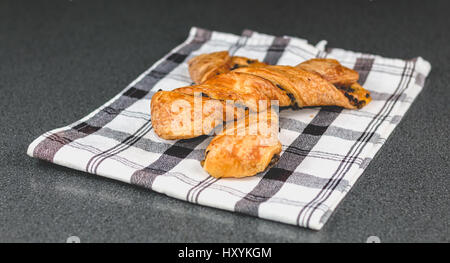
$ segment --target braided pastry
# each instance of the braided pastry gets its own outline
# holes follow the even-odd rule
[[[312,59],[295,66],[274,66],[243,57],[230,57],[227,51],[199,55],[189,61],[189,72],[195,85],[175,89],[171,91],[159,91],[153,96],[151,104],[151,113],[154,130],[163,139],[185,139],[211,133],[219,126],[233,124],[234,128],[228,126],[213,139],[206,150],[205,159],[202,163],[205,170],[215,177],[239,177],[250,176],[262,171],[272,164],[281,150],[281,145],[277,138],[259,133],[248,135],[237,135],[233,133],[254,129],[263,114],[278,125],[278,116],[271,108],[274,103],[281,107],[301,108],[311,106],[338,106],[349,109],[361,108],[371,101],[370,93],[357,83],[359,76],[357,72],[341,65],[338,61],[331,59]],[[197,109],[194,105],[202,105]]]

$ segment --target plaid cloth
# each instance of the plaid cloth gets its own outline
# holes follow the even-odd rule
[[[28,155],[71,168],[141,186],[182,200],[318,230],[323,226],[333,211],[365,169],[401,119],[422,88],[431,67],[428,62],[419,57],[411,60],[391,59],[379,56],[326,47],[326,41],[322,41],[314,47],[305,40],[289,36],[276,37],[246,30],[239,36],[196,28],[192,28],[186,41],[177,47],[146,71],[115,97],[84,118],[68,126],[47,132],[31,143],[28,150]],[[373,101],[361,110],[348,110],[336,107],[308,108],[297,110],[285,110],[280,113],[280,139],[283,145],[282,155],[277,165],[256,176],[240,179],[218,179],[211,177],[202,169],[200,162],[211,137],[203,136],[189,140],[167,141],[160,138],[153,132],[150,116],[150,99],[158,89],[169,90],[191,84],[187,63],[190,58],[197,55],[227,49],[231,54],[258,59],[270,64],[295,65],[305,60],[317,57],[337,58],[343,65],[356,69],[360,75],[360,83],[372,93]]]

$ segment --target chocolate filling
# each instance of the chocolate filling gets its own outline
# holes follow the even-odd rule
[[[283,91],[285,91],[291,102],[291,105],[293,109],[300,109],[300,106],[299,108],[296,102],[295,96],[291,93],[287,92],[280,84],[275,84],[277,87],[278,88],[282,90]]]
[[[240,65],[236,64],[234,64],[232,68],[229,70],[233,70],[238,68],[241,67]]]
[[[348,99],[352,105],[356,106],[358,108],[362,108],[366,103],[366,101],[362,100],[361,101],[357,99],[357,98],[350,94],[346,92],[344,94]]]
[[[276,84],[277,87],[282,90],[285,91],[285,90],[280,84]]]
[[[352,87],[341,86],[337,86],[337,88],[347,92],[355,92],[355,89],[351,88]]]
[[[291,105],[293,109],[299,109],[301,108],[297,105],[295,97],[292,93],[287,93],[287,94],[291,101]]]
[[[250,64],[254,63],[256,61],[251,60],[247,60],[247,63]]]
[[[367,102],[363,100],[359,100],[357,97],[350,94],[348,93],[352,93],[355,92],[355,89],[349,86],[337,86],[335,87],[345,92],[344,93],[344,94],[350,102],[350,103],[358,108],[362,108],[366,103]],[[370,96],[367,92],[365,95],[365,98],[369,98]]]

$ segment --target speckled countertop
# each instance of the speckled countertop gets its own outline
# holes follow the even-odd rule
[[[370,236],[378,236],[382,242],[450,241],[450,217],[449,178],[450,68],[448,4],[444,1],[395,3],[376,1],[331,2],[325,1],[294,1],[290,4],[249,0],[234,3],[209,1],[178,4],[174,1],[74,1],[0,1],[0,135],[0,241],[65,242],[68,236],[78,235],[82,242],[106,241],[193,242],[363,242]],[[272,34],[294,35],[307,38],[313,43],[326,38],[331,46],[380,54],[390,57],[410,58],[420,55],[430,61],[433,67],[424,89],[386,143],[322,230],[318,232],[183,202],[144,189],[35,160],[26,156],[27,146],[34,138],[46,131],[72,122],[87,114],[112,97],[148,67],[185,39],[191,25],[238,34],[245,28]]]

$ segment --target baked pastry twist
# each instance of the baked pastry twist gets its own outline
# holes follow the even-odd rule
[[[276,112],[271,109],[265,112],[255,113],[248,114],[245,118],[230,125],[214,137],[205,151],[205,158],[201,163],[204,169],[213,177],[242,177],[251,176],[263,171],[277,162],[282,148],[282,146],[278,138],[278,117]]]
[[[268,136],[259,133],[248,135],[238,135],[229,133],[247,131],[258,125],[254,120],[262,119],[262,114],[268,115],[270,120],[275,120],[278,125],[278,116],[271,108],[274,103],[281,107],[302,108],[312,106],[338,106],[349,109],[361,108],[371,101],[370,93],[357,83],[359,76],[357,72],[341,65],[338,61],[331,59],[312,59],[295,66],[274,66],[243,57],[230,57],[227,51],[198,55],[189,61],[189,72],[195,85],[175,89],[171,91],[159,91],[152,97],[151,108],[152,123],[156,134],[165,139],[185,139],[212,133],[216,127],[223,127],[223,124],[233,124],[233,128],[227,128],[214,138],[206,150],[205,159],[202,163],[205,170],[215,177],[239,177],[250,176],[260,172],[267,168],[281,151],[281,143],[272,135]],[[272,143],[267,145],[268,140]]]

